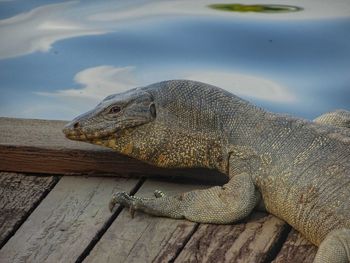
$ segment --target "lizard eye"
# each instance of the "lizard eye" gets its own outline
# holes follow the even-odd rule
[[[112,106],[114,107],[110,108],[109,113],[111,114],[115,114],[121,111],[121,107],[117,106]]]

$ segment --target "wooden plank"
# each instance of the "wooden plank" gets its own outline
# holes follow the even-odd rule
[[[312,263],[317,251],[317,247],[308,241],[299,233],[293,229],[289,234],[287,239],[279,253],[273,263]]]
[[[33,212],[13,236],[0,251],[0,262],[4,263],[11,262],[75,262],[91,241],[103,227],[112,215],[108,209],[108,203],[113,192],[124,190],[130,191],[135,185],[137,181],[134,179],[104,178],[63,177],[54,188]]]
[[[91,252],[84,262],[168,262],[175,258],[178,253],[196,228],[197,224],[192,222],[159,217],[155,217],[142,213],[136,213],[132,220],[128,210],[123,210]],[[203,186],[183,184],[178,184],[148,180],[137,193],[136,195],[152,197],[155,189],[159,189],[170,195],[201,188],[205,188],[208,186]]]
[[[286,230],[287,226],[283,221],[271,215],[256,212],[250,218],[238,224],[230,225],[217,225],[201,224],[179,255],[174,262],[250,262],[255,263],[264,262],[268,259]]]
[[[37,173],[64,174],[91,174],[98,175],[103,174],[120,175],[129,176],[129,174],[148,175],[184,176],[202,180],[224,182],[226,177],[218,172],[204,169],[174,169],[174,170],[158,168],[149,165],[131,158],[118,154],[107,148],[82,142],[71,141],[65,138],[62,132],[62,128],[67,123],[63,121],[33,120],[6,118],[0,118],[0,171],[26,172]]]
[[[0,249],[9,238],[18,228],[38,204],[44,196],[48,193],[58,180],[58,177],[50,176],[38,176],[10,173],[1,172],[0,176]]]

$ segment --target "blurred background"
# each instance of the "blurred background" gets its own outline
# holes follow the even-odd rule
[[[264,2],[260,0],[236,2],[232,1],[155,0],[111,1],[62,1],[0,0],[0,116],[68,120],[94,107],[101,99],[110,94],[168,79],[192,79],[216,85],[271,111],[287,113],[310,119],[330,110],[341,108],[350,109],[350,2],[345,0],[307,0],[291,1],[285,0]]]

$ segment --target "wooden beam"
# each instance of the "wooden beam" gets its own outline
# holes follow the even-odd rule
[[[13,237],[6,243],[0,251],[0,262],[75,262],[85,250],[89,244],[98,234],[110,219],[113,215],[108,208],[108,203],[113,193],[119,191],[125,191],[130,192],[137,184],[137,180],[133,179],[114,178],[92,177],[88,178],[82,177],[64,176],[57,184],[17,231]]]
[[[62,128],[67,123],[64,121],[56,121],[25,119],[0,118],[0,171],[24,172],[29,173],[74,174],[107,175],[105,174],[126,176],[131,174],[152,176],[157,175],[189,177],[205,181],[224,182],[225,176],[215,171],[204,169],[164,169],[155,167],[125,156],[118,154],[107,148],[82,142],[73,141],[66,139],[62,132]]]
[[[58,177],[50,176],[33,176],[22,174],[0,172],[0,249],[5,243],[11,237],[24,221],[51,189],[58,180]]]
[[[294,229],[289,233],[288,237],[273,263],[290,263],[299,262],[308,263],[312,263],[315,257],[318,248],[308,241],[299,233]]]
[[[83,262],[172,262],[194,231],[198,224],[190,221],[151,216],[137,211],[133,220],[128,210],[124,209],[109,228]],[[159,189],[170,195],[188,191],[195,189],[207,188],[209,186],[172,183],[147,180],[136,194],[137,196],[154,197],[153,193],[155,189]]]
[[[248,218],[239,223],[228,225],[201,224],[197,230],[188,242],[174,262],[253,262],[255,263],[268,262],[279,245],[281,238],[289,228],[285,222],[273,216],[263,213],[255,212]]]

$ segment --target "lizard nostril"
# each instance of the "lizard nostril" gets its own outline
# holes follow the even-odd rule
[[[80,126],[79,122],[75,122],[77,123],[74,123],[73,128],[76,129],[80,127]]]

